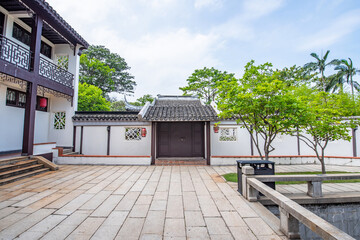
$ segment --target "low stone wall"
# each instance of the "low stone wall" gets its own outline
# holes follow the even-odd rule
[[[272,156],[268,159],[274,162],[279,165],[290,165],[295,164],[293,165],[302,164],[320,164],[320,163],[315,156]],[[261,158],[258,156],[211,156],[211,165],[235,165],[237,160],[258,160]],[[325,158],[325,164],[333,165],[350,166],[360,166],[360,157],[347,157],[329,156]]]
[[[74,155],[70,155],[66,156],[59,156],[56,161],[56,164],[65,164],[84,165],[88,164],[89,165],[150,165],[151,163],[151,157],[149,156],[94,156]]]
[[[355,203],[353,204],[328,204],[306,205],[301,205],[304,207],[327,221],[338,228],[347,233],[356,239],[360,239],[359,217],[360,215],[360,203]],[[299,231],[302,239],[311,239],[318,240],[322,239],[301,223],[299,225]],[[279,208],[276,206],[266,206],[272,213],[279,217]]]

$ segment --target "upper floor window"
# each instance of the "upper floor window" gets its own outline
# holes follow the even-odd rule
[[[9,106],[23,108],[25,108],[26,102],[26,93],[16,90],[8,88],[7,90],[6,97],[6,105]],[[41,111],[47,112],[47,106],[45,107],[40,107],[40,99],[44,97],[37,96],[36,103],[36,110]],[[46,99],[48,103],[48,99],[46,97]]]
[[[30,46],[31,40],[31,36],[30,32],[29,32],[16,23],[14,23],[13,28],[13,38],[14,38],[23,43],[29,46]],[[41,42],[40,53],[49,58],[51,58],[52,48],[52,47],[42,41]]]

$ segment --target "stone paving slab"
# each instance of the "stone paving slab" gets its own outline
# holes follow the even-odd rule
[[[62,165],[59,171],[43,174],[2,186],[0,190],[0,239],[156,239],[284,239],[283,235],[278,231],[277,226],[269,226],[250,206],[234,189],[219,176],[227,172],[234,171],[235,167],[187,166],[80,166]],[[281,189],[290,193],[305,191],[303,186],[285,186]],[[342,189],[342,184],[337,184],[332,187],[328,186],[323,190],[339,193]],[[345,189],[349,191],[360,191],[360,184],[347,184]]]

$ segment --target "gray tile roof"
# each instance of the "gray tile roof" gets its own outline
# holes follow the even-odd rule
[[[139,121],[138,114],[138,112],[76,112],[74,116],[73,117],[73,121],[76,122],[104,122],[116,122],[135,121]]]
[[[146,110],[142,117],[144,120],[153,121],[212,121],[218,119],[217,115],[215,111],[210,105],[206,105],[202,104],[200,100],[192,97],[176,96],[159,96]]]

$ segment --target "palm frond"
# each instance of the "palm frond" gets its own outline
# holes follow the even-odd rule
[[[311,53],[310,55],[319,61],[320,61],[320,60],[319,56],[315,53]]]
[[[323,60],[327,61],[326,60],[330,52],[330,50],[327,50],[327,51],[324,56],[323,59]]]

